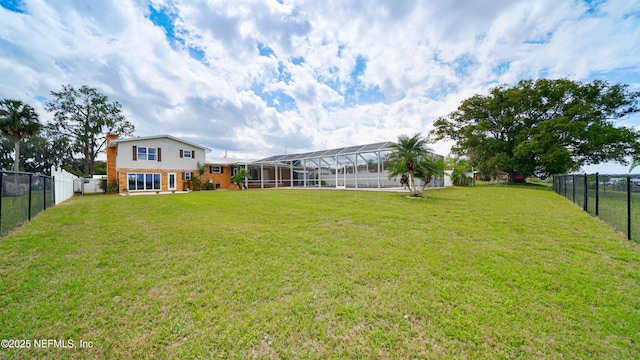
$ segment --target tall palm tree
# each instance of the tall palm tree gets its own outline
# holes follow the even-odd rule
[[[0,101],[0,132],[14,142],[14,171],[19,171],[20,145],[20,140],[34,135],[42,128],[42,124],[38,121],[38,116],[33,107],[18,100],[8,99],[4,99]]]
[[[428,155],[427,141],[419,132],[411,137],[404,135],[399,136],[397,143],[390,146],[393,150],[389,155],[389,160],[391,165],[389,174],[389,178],[394,178],[403,175],[408,175],[409,182],[409,186],[412,196],[419,196],[420,194],[416,186],[415,177],[419,162]]]

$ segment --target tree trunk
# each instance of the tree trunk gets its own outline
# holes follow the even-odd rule
[[[433,177],[434,176],[426,176],[424,180],[424,182],[422,187],[422,191],[423,191],[427,188],[428,184],[432,181]]]
[[[418,192],[416,186],[414,175],[414,174],[410,172],[409,175],[410,189],[412,193],[412,196],[418,196]]]
[[[95,171],[94,166],[95,168],[95,147],[94,140],[92,140],[92,141],[89,148],[89,172],[86,173],[92,177],[94,175]]]
[[[84,165],[83,172],[88,175],[92,175],[90,174],[90,161],[89,150],[87,145],[85,145],[84,148]]]
[[[16,141],[14,139],[14,165],[13,167],[15,172],[19,171],[19,167],[20,147],[20,140]]]

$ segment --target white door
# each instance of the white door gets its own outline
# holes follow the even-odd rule
[[[176,190],[176,174],[174,173],[168,173],[168,190]]]

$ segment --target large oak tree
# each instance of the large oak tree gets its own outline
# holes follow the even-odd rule
[[[133,134],[134,126],[126,120],[122,112],[122,106],[117,102],[110,102],[107,96],[101,93],[96,89],[84,85],[79,89],[75,89],[70,85],[63,85],[60,92],[50,92],[54,99],[46,104],[47,111],[54,112],[54,122],[50,125],[50,129],[58,133],[58,136],[68,138],[74,146],[74,150],[84,156],[84,174],[94,175],[94,165],[96,156],[106,148],[106,133],[112,133],[118,136],[129,136]]]
[[[630,92],[627,85],[612,85],[601,80],[585,83],[562,79],[540,79],[536,80],[524,80],[511,87],[501,86],[492,89],[488,95],[476,95],[463,101],[456,111],[436,120],[432,132],[436,140],[452,140],[456,142],[451,152],[468,158],[471,164],[484,173],[508,172],[511,182],[522,176],[559,174],[578,170],[581,166],[613,160],[627,165],[627,158],[640,156],[640,133],[634,129],[616,126],[616,120],[639,111],[640,92]]]

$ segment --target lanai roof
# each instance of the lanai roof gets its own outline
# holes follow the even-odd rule
[[[347,155],[363,153],[373,153],[379,151],[391,150],[391,146],[395,142],[383,142],[352,146],[312,152],[293,154],[276,155],[252,162],[255,163],[275,163],[285,161],[289,161],[311,159],[315,159],[329,156],[342,155]]]

